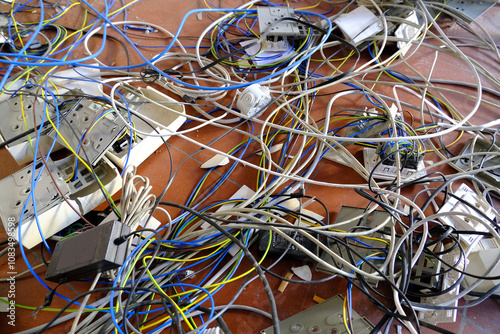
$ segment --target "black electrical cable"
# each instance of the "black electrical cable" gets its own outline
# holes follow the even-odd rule
[[[42,124],[36,126],[36,128],[32,128],[24,132],[6,140],[1,143],[0,144],[0,149],[16,141],[37,131],[41,128],[45,127],[51,124],[50,121],[47,121]]]
[[[362,260],[372,268],[383,278],[391,285],[393,289],[397,291],[408,307],[410,305],[410,310],[412,314],[412,318],[407,318],[416,323],[417,327],[419,331],[420,329],[419,321],[416,315],[415,310],[411,307],[410,302],[405,295],[394,282],[393,282],[376,266],[370,262],[361,255],[356,250],[352,249],[353,254],[354,254]],[[221,218],[213,216],[209,216],[205,214],[199,214],[201,219],[205,220],[209,217],[215,220],[228,223],[233,223],[237,224],[239,223],[250,224],[258,226],[267,227],[272,226],[281,228],[286,227],[281,224],[269,223],[261,223],[254,221],[234,221]],[[333,239],[337,242],[341,243],[345,247],[350,247],[347,243],[336,237],[332,236],[327,233],[320,231],[314,231],[314,233],[320,234]],[[299,226],[285,226],[288,228],[293,229],[304,230],[308,230],[307,228]],[[348,277],[344,277],[351,282],[354,282]],[[222,229],[219,225],[218,227]]]
[[[218,320],[216,320],[222,332],[222,333],[227,334],[232,334],[232,333],[225,322],[222,315],[221,316],[216,319]],[[203,306],[198,306],[197,309],[207,314],[210,314],[211,310]]]

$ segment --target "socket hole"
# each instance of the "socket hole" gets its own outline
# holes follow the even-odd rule
[[[16,208],[17,207],[21,205],[21,201],[17,201],[15,204]]]
[[[30,188],[26,188],[23,192],[25,193],[23,194],[30,194],[28,193],[32,190]]]

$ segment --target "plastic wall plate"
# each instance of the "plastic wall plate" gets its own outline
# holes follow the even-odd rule
[[[179,129],[186,121],[184,105],[178,104],[174,99],[151,87],[143,88],[135,88],[129,85],[123,87],[130,92],[125,96],[129,102],[129,106],[138,113],[151,119],[167,128],[167,130],[153,124],[154,129],[136,116],[132,114],[132,120],[135,126],[138,130],[156,135],[158,133],[166,135],[162,138],[166,141],[170,138],[169,134],[173,133]],[[137,134],[137,141],[133,140],[128,163],[138,166],[143,162],[163,144],[163,140],[160,137]],[[122,145],[118,142],[112,145],[106,155],[109,159],[119,167],[123,169],[129,150],[130,141],[128,135],[120,141]]]
[[[39,215],[51,208],[59,204],[63,199],[57,188],[58,187],[65,197],[69,192],[69,188],[60,175],[49,160],[47,165],[51,166],[51,171],[56,180],[57,186],[55,185],[50,177],[46,167],[44,167],[40,159],[35,166],[35,175],[38,179],[36,186],[33,190],[31,183],[33,174],[33,163],[3,179],[0,182],[0,216],[5,227],[7,230],[7,222],[14,220],[18,227],[20,217],[23,212],[24,204],[28,201],[24,210],[23,221],[33,220],[35,211],[33,204],[33,198]]]
[[[370,172],[377,166],[373,173],[374,179],[389,180],[393,180],[397,175],[397,167],[382,164],[376,165],[380,161],[380,157],[376,153],[376,149],[370,148],[365,148],[363,151],[364,164],[366,169]],[[407,168],[403,168],[401,172],[401,178],[407,181],[421,177],[426,175],[426,173],[419,171],[425,167],[423,161],[420,161],[417,170]]]
[[[65,120],[60,121],[59,132],[67,142],[64,142],[54,129],[49,134],[53,139],[57,134],[57,139],[62,145],[69,146],[83,158],[88,163],[95,165],[108,149],[120,136],[123,132],[125,125],[121,118],[114,112],[110,112],[108,107],[83,98],[77,103],[66,113]]]
[[[446,5],[451,7],[464,14],[474,20],[491,7],[497,2],[493,0],[446,0]]]
[[[297,314],[287,319],[280,321],[280,330],[282,334],[295,334],[336,333],[338,334],[345,333],[345,329],[343,321],[343,307],[344,299],[340,296],[336,296],[327,300]],[[351,315],[352,319],[353,333],[360,334],[369,334],[374,326],[366,319],[362,317],[357,313],[353,311]],[[261,331],[261,334],[275,334],[272,326]]]
[[[266,33],[266,35],[270,37],[277,36],[285,36],[303,38],[307,37],[307,30],[296,22],[291,20],[284,20],[282,19],[296,17],[292,7],[263,7],[259,6],[257,9],[260,32],[261,34]]]

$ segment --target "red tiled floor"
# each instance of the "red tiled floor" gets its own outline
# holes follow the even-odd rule
[[[462,332],[464,334],[498,334],[499,332],[499,327],[494,326],[483,327],[479,325],[474,322],[469,320],[468,322],[467,320],[464,328]]]
[[[497,328],[500,332],[500,316],[499,318],[500,310],[500,301],[496,299],[488,298],[479,305],[474,307],[468,308],[466,312],[466,317],[483,326],[492,329]]]

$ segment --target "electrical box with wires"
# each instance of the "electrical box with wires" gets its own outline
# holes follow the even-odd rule
[[[259,244],[258,248],[259,252],[263,254],[267,250],[269,255],[277,257],[281,256],[286,251],[284,258],[293,259],[303,261],[311,261],[311,258],[293,244],[277,233],[266,230],[261,230],[259,233]],[[314,254],[317,254],[318,249],[318,245],[313,241],[298,232],[292,231],[286,231],[285,234],[296,241],[296,242],[310,251]]]
[[[292,38],[305,39],[307,36],[307,29],[290,18],[295,18],[294,10],[290,7],[257,7],[259,26],[261,35],[265,37],[266,51],[286,51],[290,49],[290,44],[287,38]]]
[[[347,243],[363,257],[368,257],[375,252],[386,247],[386,235],[390,235],[393,224],[390,214],[386,211],[376,210],[368,214],[364,208],[360,208],[345,206],[342,207],[338,214],[335,223],[331,226],[339,225],[338,229],[347,232],[361,232],[368,229],[372,229],[382,224],[386,224],[384,228],[370,235],[373,238],[354,237],[345,239]],[[339,243],[329,242],[328,247],[334,252],[345,259],[352,259],[356,262],[362,260],[352,253],[349,256],[349,250],[343,245]],[[315,270],[331,274],[336,274],[329,267],[319,262]],[[334,259],[327,253],[325,252],[320,256],[323,261],[333,266],[336,266]],[[375,269],[365,263],[361,268],[369,273],[375,273]],[[373,258],[370,262],[376,265],[380,265],[385,261]],[[377,285],[378,281],[369,280],[369,284]]]
[[[62,240],[58,242],[54,250],[53,255],[48,267],[45,279],[50,281],[59,283],[63,278],[68,282],[117,268],[122,265],[125,259],[127,250],[127,243],[115,244],[115,240],[130,233],[130,227],[118,221],[111,221],[113,222],[104,223],[96,227],[71,237]]]
[[[376,149],[372,148],[364,148],[363,153],[364,164],[366,169],[372,174],[375,179],[389,180],[393,180],[397,176],[398,170],[395,165],[385,164],[381,162],[381,158],[380,154],[377,154]],[[420,171],[424,169],[423,154],[419,155],[421,156],[415,158],[418,160],[417,169],[409,168],[414,165],[414,160],[412,157],[412,162],[405,167],[404,158],[400,160],[402,163],[402,167],[400,171],[400,174],[403,179],[412,180],[426,175],[426,173]]]

